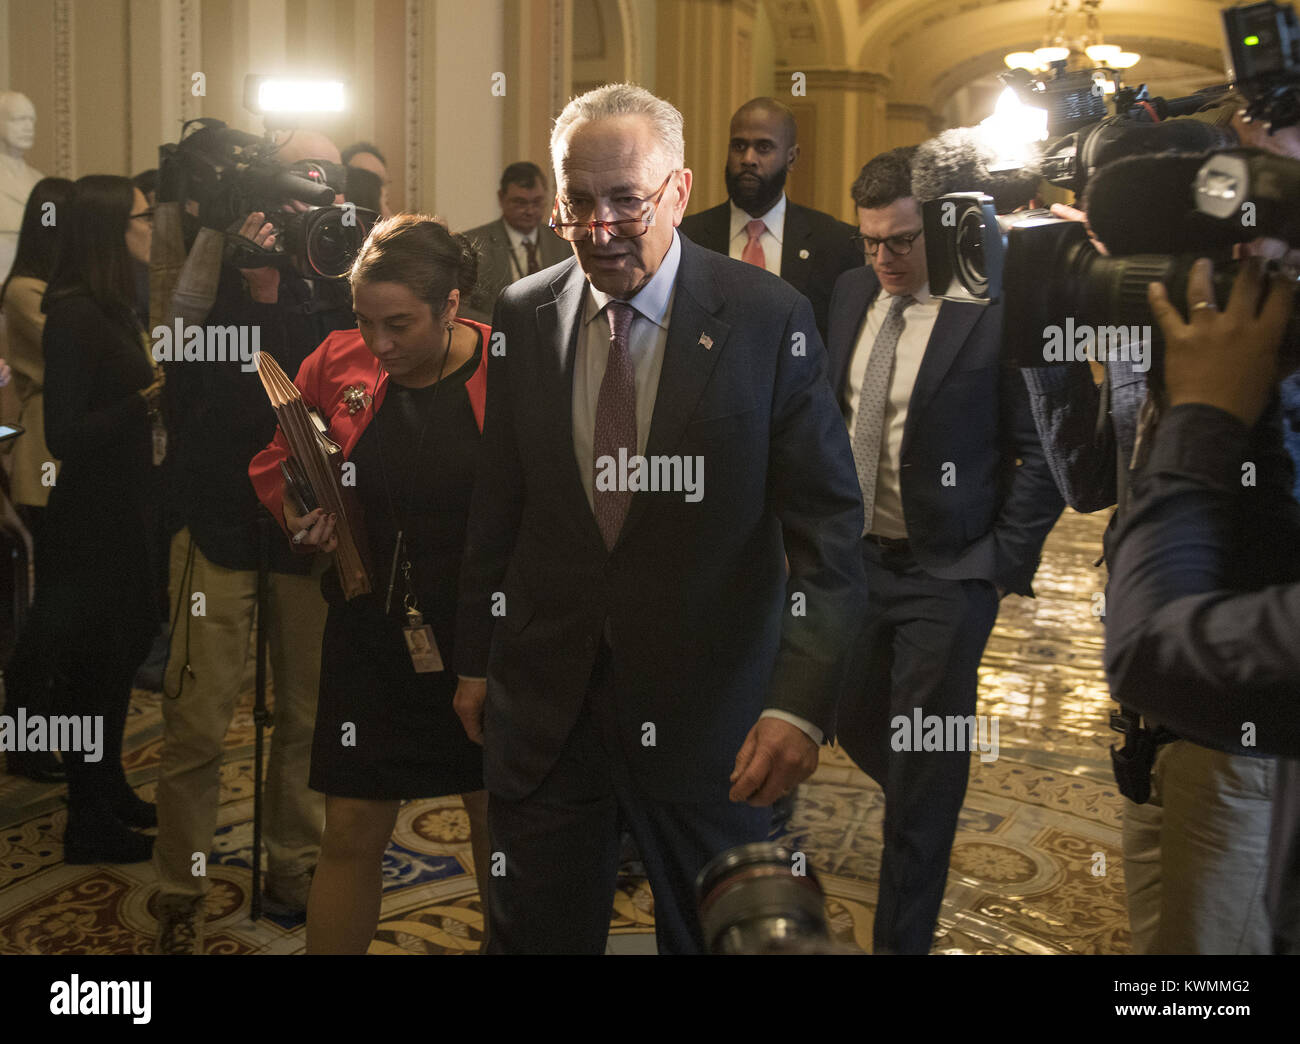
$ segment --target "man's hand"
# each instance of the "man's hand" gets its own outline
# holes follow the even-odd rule
[[[1278,349],[1292,311],[1294,285],[1281,276],[1274,276],[1260,305],[1266,284],[1263,262],[1257,258],[1244,263],[1233,285],[1228,305],[1220,315],[1213,295],[1211,262],[1203,257],[1195,262],[1188,280],[1187,294],[1190,322],[1184,322],[1160,283],[1148,284],[1149,303],[1166,339],[1165,381],[1170,406],[1195,403],[1219,407],[1251,427],[1260,416],[1279,377]]]
[[[240,271],[253,300],[259,303],[277,304],[280,275],[279,270],[272,266],[259,268],[241,269]],[[274,247],[276,237],[271,224],[264,221],[265,215],[261,212],[253,212],[248,215],[239,231],[239,235],[268,250]]]
[[[794,725],[774,717],[760,717],[747,736],[737,756],[734,770],[729,779],[733,784],[728,798],[735,802],[744,801],[755,807],[768,806],[813,774],[818,764],[818,747],[808,736]]]
[[[486,699],[486,680],[460,677],[453,703],[454,709],[460,719],[468,737],[474,742],[483,745],[483,716]]]

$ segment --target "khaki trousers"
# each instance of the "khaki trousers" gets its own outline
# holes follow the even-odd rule
[[[206,877],[194,874],[196,853],[208,858],[218,820],[220,780],[224,743],[252,651],[250,639],[256,620],[256,572],[224,569],[207,560],[184,528],[173,538],[170,554],[170,594],[174,617],[163,705],[164,740],[156,801],[160,826],[153,856],[163,896],[197,896],[208,891]],[[321,644],[327,610],[317,577],[270,574],[267,611],[268,658],[274,694],[274,722],[265,789],[265,834],[269,875],[292,875],[313,867],[318,855],[324,816],[324,797],[306,787],[318,691]],[[197,593],[204,595],[204,615],[193,615]]]
[[[1124,865],[1134,953],[1183,954],[1266,954],[1273,951],[1265,897],[1271,812],[1276,760],[1220,753],[1179,739],[1159,747],[1153,768],[1151,800],[1141,806],[1126,799],[1123,826]]]

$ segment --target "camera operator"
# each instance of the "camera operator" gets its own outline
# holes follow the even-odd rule
[[[1107,671],[1114,697],[1210,748],[1281,755],[1272,829],[1267,889],[1274,952],[1300,953],[1298,826],[1300,818],[1300,651],[1294,639],[1300,627],[1300,508],[1289,495],[1293,472],[1280,444],[1273,398],[1280,378],[1296,361],[1279,368],[1278,349],[1292,309],[1294,285],[1277,275],[1266,281],[1261,260],[1250,260],[1235,280],[1229,303],[1220,314],[1211,289],[1211,262],[1201,259],[1188,283],[1189,320],[1179,317],[1160,284],[1151,284],[1150,303],[1167,341],[1165,380],[1169,407],[1152,436],[1149,458],[1132,475],[1132,501],[1114,536],[1106,648]]]
[[[170,361],[166,400],[175,470],[171,556],[171,650],[165,685],[164,742],[157,795],[159,830],[154,859],[160,876],[158,951],[165,953],[201,953],[203,878],[193,873],[193,854],[209,852],[217,822],[223,741],[244,681],[257,598],[261,510],[247,475],[248,461],[273,438],[277,422],[256,373],[232,361]],[[268,850],[267,905],[274,912],[302,912],[319,847],[324,801],[306,787],[326,606],[309,563],[276,538],[265,549],[269,565],[266,630],[275,697],[275,727],[268,772],[266,833]],[[354,326],[347,283],[306,279],[279,267],[237,269],[223,263],[206,325],[260,330],[260,342],[291,375],[329,333]],[[337,148],[322,135],[296,130],[274,158],[284,168],[301,159],[340,164]],[[245,219],[240,234],[267,250],[274,246],[275,231],[256,211]]]
[[[1270,946],[1263,883],[1277,766],[1264,749],[1206,743],[1184,734],[1163,717],[1144,715],[1113,689],[1122,711],[1112,719],[1123,724],[1126,745],[1115,753],[1116,777],[1125,798],[1123,837],[1126,886],[1134,952],[1267,952]],[[1137,362],[1143,352],[1106,359],[1104,382],[1098,387],[1087,362],[1023,370],[1036,422],[1057,484],[1071,507],[1087,512],[1118,505],[1104,539],[1109,560],[1117,526],[1130,511],[1130,468],[1134,459],[1141,417],[1155,417],[1148,399],[1147,375]],[[1300,143],[1293,129],[1265,135],[1259,125],[1234,120],[1233,127],[1243,142],[1288,156]],[[1058,205],[1052,208],[1056,216],[1083,221],[1085,212]],[[1258,254],[1280,244],[1260,242],[1241,245],[1241,254]],[[1242,100],[1231,96],[1220,114],[1226,122]],[[1103,254],[1106,247],[1094,237],[1093,242]]]

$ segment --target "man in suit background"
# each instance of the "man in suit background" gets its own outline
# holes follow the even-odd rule
[[[828,307],[835,280],[846,270],[862,266],[862,256],[851,240],[853,227],[828,214],[789,202],[784,191],[787,175],[799,155],[796,121],[790,109],[773,98],[754,98],[736,111],[731,122],[725,178],[729,201],[682,220],[682,231],[696,243],[736,259],[747,261],[779,276],[810,300],[819,332],[825,340]]]
[[[1020,373],[1000,364],[1001,307],[937,301],[929,293],[923,228],[909,162],[914,147],[883,153],[864,166],[852,190],[869,267],[841,275],[832,297],[828,348],[832,376],[850,431],[865,507],[861,551],[868,582],[869,608],[839,706],[838,742],[885,789],[884,850],[873,942],[876,952],[927,953],[941,901],[950,851],[967,782],[973,733],[956,728],[976,710],[977,666],[1005,591],[1029,595],[1042,543],[1063,507],[1039,444]],[[925,726],[936,716],[961,749],[932,749],[914,729],[918,708]]]
[[[523,160],[509,165],[502,174],[498,196],[502,216],[496,220],[469,230],[465,233],[480,249],[477,287],[461,312],[470,318],[485,323],[490,322],[494,304],[501,290],[518,279],[565,260],[572,256],[568,246],[546,226],[547,210],[551,201],[546,176],[536,164]]]
[[[654,895],[660,952],[697,952],[705,946],[695,908],[693,878],[709,859],[733,846],[765,838],[771,802],[811,774],[831,721],[845,654],[866,606],[860,557],[861,509],[849,445],[826,375],[825,356],[807,300],[769,273],[704,250],[677,233],[693,179],[684,163],[681,113],[640,87],[615,83],[571,100],[556,122],[551,142],[559,196],[554,213],[573,243],[574,259],[506,288],[492,320],[503,347],[490,364],[482,462],[471,511],[457,631],[458,712],[472,738],[483,738],[492,846],[506,858],[489,897],[492,948],[499,952],[603,952],[607,936],[623,820],[637,842]],[[612,463],[628,458],[657,468],[655,492],[611,475]]]

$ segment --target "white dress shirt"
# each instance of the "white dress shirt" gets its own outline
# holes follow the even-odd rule
[[[634,370],[638,455],[645,454],[665,352],[681,252],[680,239],[675,231],[672,243],[658,270],[644,287],[626,302],[635,310],[628,336],[628,347]],[[574,452],[589,505],[594,509],[594,441],[597,403],[608,360],[611,333],[605,307],[611,298],[588,283],[584,294],[574,364],[572,407]],[[824,735],[819,728],[798,716],[771,708],[762,712],[762,717],[774,717],[796,726],[820,746]]]
[[[510,244],[510,249],[513,260],[511,280],[514,281],[528,274],[528,260],[527,251],[523,244],[526,239],[533,243],[538,261],[539,267],[545,267],[541,259],[539,238],[542,228],[540,224],[530,233],[526,235],[518,231],[507,222],[503,221]]]
[[[894,539],[907,538],[907,530],[902,503],[899,471],[901,448],[911,396],[941,303],[929,294],[926,284],[911,295],[917,300],[903,311],[904,327],[897,344],[885,416],[877,475],[873,518],[866,520],[870,533]],[[858,404],[869,358],[877,336],[895,297],[881,289],[866,315],[855,345],[849,371],[850,436],[854,436],[858,415]]]
[[[764,252],[766,270],[779,277],[781,273],[781,260],[787,199],[783,192],[776,203],[760,218],[765,224],[766,228],[759,238],[759,242]],[[729,257],[739,260],[748,241],[746,225],[755,218],[731,201],[730,205],[731,217],[729,248]]]

